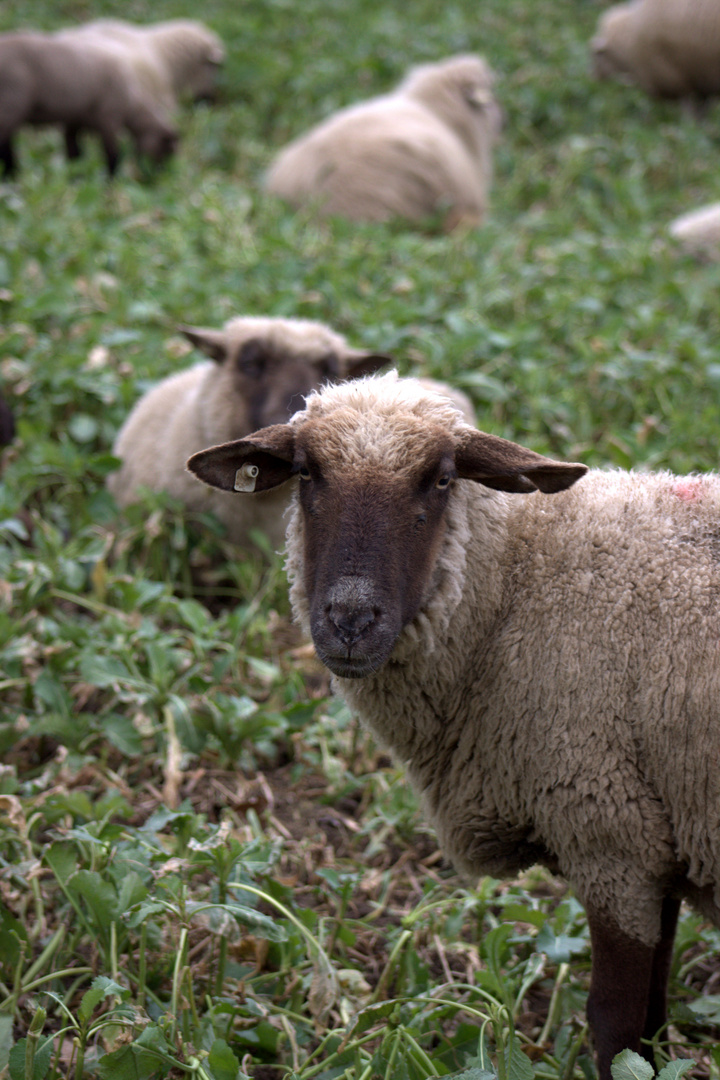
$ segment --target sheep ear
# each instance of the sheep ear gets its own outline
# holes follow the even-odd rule
[[[196,347],[217,363],[221,363],[227,358],[227,345],[224,331],[206,328],[181,325],[177,329]]]
[[[502,438],[469,428],[456,450],[455,462],[459,477],[474,480],[492,489],[516,493],[527,493],[538,490],[548,493],[554,493],[568,488],[588,471],[584,464],[558,462]]]
[[[359,352],[348,354],[344,359],[344,379],[352,379],[373,374],[380,370],[383,366],[393,363],[392,357],[382,354]]]
[[[193,455],[187,462],[187,469],[209,486],[232,492],[257,493],[275,488],[289,480],[293,473],[293,465],[295,434],[291,425],[279,424],[263,429],[245,438],[208,448]]]

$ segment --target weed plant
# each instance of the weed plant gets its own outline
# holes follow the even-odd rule
[[[158,176],[139,176],[128,155],[115,183],[105,181],[98,146],[68,166],[56,131],[23,130],[18,137],[21,176],[0,186],[0,381],[17,417],[18,439],[3,452],[0,503],[0,1075],[30,1080],[195,1077],[199,1080],[409,1080],[450,1075],[471,1080],[576,1080],[593,1075],[584,1013],[590,964],[585,914],[564,884],[535,869],[518,881],[465,887],[443,861],[403,779],[329,693],[326,677],[290,624],[282,562],[258,536],[257,551],[237,554],[210,518],[186,519],[178,505],[158,494],[121,516],[106,491],[113,437],[132,404],[153,381],[192,362],[179,322],[216,326],[237,313],[323,318],[357,345],[393,354],[400,370],[451,380],[471,394],[481,427],[548,453],[601,466],[703,470],[717,468],[720,394],[720,266],[677,255],[665,231],[674,214],[720,197],[720,104],[696,118],[629,87],[591,81],[587,45],[603,5],[597,0],[412,0],[211,0],[200,10],[185,0],[3,0],[0,30],[31,26],[49,29],[105,14],[146,21],[198,14],[223,36],[230,54],[216,105],[183,110],[181,151]],[[463,51],[482,52],[498,73],[498,94],[506,114],[489,219],[481,229],[444,235],[436,229],[316,221],[262,194],[261,176],[276,148],[337,107],[394,86],[410,65]],[[673,1037],[699,1077],[720,1076],[720,932],[687,911],[680,925],[672,979]],[[619,1068],[648,1080],[653,1069],[629,1057]],[[667,1060],[667,1031],[655,1045],[658,1068]],[[691,1066],[675,1064],[662,1077],[669,1080]]]

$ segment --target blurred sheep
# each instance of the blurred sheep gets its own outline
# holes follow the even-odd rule
[[[620,78],[638,85],[653,97],[695,100],[703,100],[720,92],[720,3],[716,0],[633,0],[612,7],[601,15],[597,32],[591,42],[594,75],[600,79]]]
[[[159,163],[174,152],[178,135],[168,114],[138,83],[128,62],[114,50],[96,41],[73,41],[38,32],[12,32],[0,35],[0,171],[11,177],[18,171],[13,142],[14,133],[23,125],[56,125],[64,128],[67,156],[72,159],[80,155],[79,136],[84,129],[95,132],[101,140],[109,174],[116,173],[120,157],[119,138],[124,129],[131,134],[138,156]]]
[[[461,55],[412,69],[395,91],[343,109],[295,140],[279,153],[266,178],[267,189],[297,207],[314,204],[323,215],[340,215],[354,220],[379,221],[400,218],[415,222],[442,211],[447,230],[461,223],[479,224],[485,215],[492,176],[492,148],[501,127],[501,112],[493,94],[493,74],[481,57]]]
[[[714,203],[689,212],[678,217],[670,224],[669,229],[670,235],[679,242],[683,249],[689,253],[716,259],[720,258],[720,203]]]
[[[66,40],[80,39],[104,42],[126,56],[130,62],[138,80],[148,94],[170,112],[175,111],[179,98],[188,97],[194,100],[208,99],[214,96],[219,71],[226,58],[226,51],[219,36],[203,24],[194,20],[177,19],[146,25],[139,25],[117,19],[104,18],[61,31],[56,35]]]
[[[268,425],[287,422],[291,415],[304,407],[304,396],[327,382],[336,382],[377,371],[389,358],[349,347],[344,337],[321,323],[309,320],[243,315],[229,320],[221,330],[181,326],[181,332],[211,360],[164,379],[140,399],[120,430],[112,452],[123,461],[122,467],[108,478],[108,487],[123,508],[137,499],[141,487],[168,492],[193,511],[211,511],[225,524],[230,541],[244,545],[251,529],[262,529],[275,547],[281,544],[286,530],[283,515],[291,494],[283,490],[250,502],[204,487],[184,468],[188,456],[208,446],[236,439]]]

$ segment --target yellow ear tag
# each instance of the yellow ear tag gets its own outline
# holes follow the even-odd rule
[[[254,492],[256,485],[256,480],[259,474],[259,469],[257,465],[246,462],[241,468],[237,470],[234,483],[234,490],[241,492]]]

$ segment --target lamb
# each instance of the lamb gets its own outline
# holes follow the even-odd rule
[[[670,234],[688,253],[700,255],[715,259],[720,258],[720,203],[714,203],[689,212],[678,217],[670,224],[669,229]]]
[[[536,862],[568,878],[586,908],[591,935],[593,967],[588,1008],[602,1080],[610,1080],[612,1057],[626,1047],[636,1050],[665,1023],[667,982],[681,897],[720,926],[720,662],[720,477],[587,470],[583,464],[561,463],[470,427],[437,395],[392,373],[317,392],[291,421],[194,455],[187,466],[200,479],[221,489],[266,492],[298,476],[287,538],[292,607],[334,680],[335,688],[410,774],[446,854],[466,877],[512,875]]]
[[[75,158],[80,155],[79,134],[84,130],[96,131],[102,143],[109,175],[115,175],[119,162],[119,135],[124,128],[132,135],[138,155],[159,163],[175,151],[177,132],[165,111],[142,91],[128,62],[115,51],[99,42],[77,42],[38,32],[12,32],[0,35],[0,171],[9,176],[15,175],[18,167],[13,142],[14,133],[24,124],[52,124],[63,126],[68,157]]]
[[[591,41],[594,73],[598,79],[621,78],[637,84],[652,97],[682,99],[695,104],[720,93],[720,6],[716,0],[633,0],[613,6],[601,15],[596,34]]]
[[[194,20],[175,19],[148,25],[138,25],[118,19],[104,18],[63,30],[56,35],[66,40],[86,40],[99,41],[121,52],[129,61],[138,80],[148,94],[171,114],[177,109],[178,99],[187,96],[196,101],[214,96],[219,70],[227,56],[220,37],[203,24]]]
[[[494,78],[485,61],[473,55],[461,55],[413,69],[394,92],[345,108],[295,140],[280,152],[265,179],[267,189],[297,207],[312,203],[323,215],[338,215],[359,221],[385,221],[398,217],[416,223],[438,212],[445,216],[445,228],[480,223],[485,215],[492,175],[492,148],[499,131],[501,114],[492,91]]]
[[[388,357],[349,347],[344,337],[317,321],[259,316],[241,316],[229,320],[221,330],[186,326],[180,331],[211,359],[164,379],[139,400],[121,428],[112,451],[122,462],[122,467],[108,478],[108,487],[122,508],[137,500],[141,487],[168,492],[192,511],[212,511],[225,526],[229,540],[240,545],[247,544],[252,529],[264,530],[274,547],[282,543],[284,536],[283,514],[289,499],[284,491],[268,493],[252,505],[241,504],[230,495],[207,490],[185,471],[186,457],[211,443],[235,439],[267,425],[284,422],[303,405],[303,396],[326,380],[334,381],[372,372],[388,362]]]

